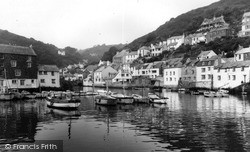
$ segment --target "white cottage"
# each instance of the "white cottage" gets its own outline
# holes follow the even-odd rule
[[[38,70],[38,78],[39,86],[42,87],[60,87],[60,83],[59,68],[55,65],[39,65]]]

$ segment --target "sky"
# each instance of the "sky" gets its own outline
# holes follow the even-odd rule
[[[52,44],[60,48],[63,48],[69,46],[79,49],[85,49],[100,44],[109,44],[130,43],[135,39],[155,30],[171,18],[187,12],[194,9],[208,5],[219,0],[1,0],[0,19],[0,29],[8,31],[29,38],[33,38],[37,40]]]

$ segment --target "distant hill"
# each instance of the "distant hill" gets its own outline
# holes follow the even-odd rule
[[[51,44],[46,44],[40,41],[38,41],[32,38],[28,38],[8,32],[7,30],[0,30],[0,44],[18,45],[21,46],[28,46],[32,45],[33,48],[37,55],[38,63],[41,64],[54,64],[58,66],[58,67],[62,67],[66,66],[70,64],[78,63],[81,61],[82,61],[81,55],[77,52],[77,49],[71,47],[67,47],[60,50],[65,50],[66,55],[64,56],[58,55],[58,50],[60,49]]]
[[[80,54],[81,54],[83,59],[87,59],[88,61],[88,63],[94,63],[99,62],[99,61],[102,57],[105,52],[109,51],[109,49],[113,46],[117,48],[118,49],[120,49],[124,47],[125,46],[124,44],[120,44],[108,45],[102,44],[104,45],[98,45],[94,46],[91,48],[86,49],[82,50],[79,50]]]
[[[152,43],[153,43],[165,40],[170,37],[178,35],[194,33],[197,30],[204,19],[205,18],[212,18],[215,16],[217,17],[223,15],[226,22],[229,23],[231,28],[232,28],[235,35],[237,34],[241,27],[241,22],[242,16],[245,11],[250,11],[250,0],[221,0],[210,5],[196,9],[195,9],[171,19],[164,24],[157,28],[156,30],[141,37],[136,39],[132,42],[126,46],[134,51],[138,49],[139,47],[144,45],[148,46]]]

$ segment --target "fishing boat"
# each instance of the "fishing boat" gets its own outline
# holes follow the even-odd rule
[[[14,94],[10,92],[1,90],[0,93],[0,101],[3,100],[7,101],[8,100],[13,100],[14,98]]]
[[[132,96],[134,99],[134,103],[149,103],[149,98],[148,97],[144,97],[138,94],[132,94]]]
[[[135,99],[131,96],[129,96],[122,94],[114,92],[112,92],[111,94],[111,98],[112,97],[117,99],[117,103],[120,104],[132,104],[134,100]]]
[[[162,98],[157,95],[152,93],[148,93],[148,96],[150,100],[148,100],[152,103],[167,104],[168,98],[166,97]]]
[[[47,106],[51,108],[65,109],[66,110],[76,109],[80,106],[80,102],[82,102],[77,98],[75,98],[72,94],[63,92],[60,93],[60,95],[56,94],[52,92],[52,93],[49,94],[49,95],[46,99]]]
[[[21,93],[23,96],[23,98],[28,99],[32,99],[36,98],[36,94],[28,92],[28,91],[23,90]]]
[[[95,98],[95,104],[100,105],[111,106],[115,106],[117,103],[117,99],[112,97],[109,95],[96,95]]]
[[[215,97],[215,92],[213,91],[205,91],[204,94],[205,97]]]

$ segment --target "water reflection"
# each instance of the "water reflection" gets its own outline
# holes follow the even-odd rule
[[[80,108],[76,111],[66,111],[47,108],[44,100],[30,101],[0,102],[0,144],[27,141],[55,139],[64,140],[64,151],[83,151],[118,151],[162,151],[166,150],[197,151],[249,151],[250,132],[250,112],[249,97],[239,96],[240,97],[231,96],[224,98],[206,98],[200,95],[178,94],[180,93],[162,91],[160,95],[170,98],[169,104],[165,105],[154,104],[148,105],[144,104],[128,105],[120,105],[113,107],[108,107],[95,105],[92,97],[82,97]],[[127,94],[140,93],[141,90],[131,91],[127,90]],[[116,90],[116,92],[123,92],[123,90]]]

